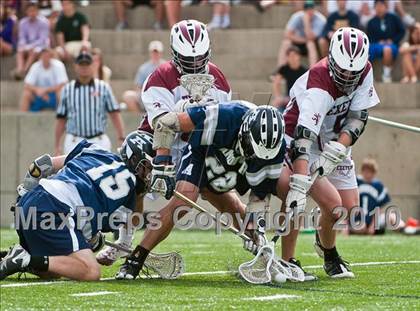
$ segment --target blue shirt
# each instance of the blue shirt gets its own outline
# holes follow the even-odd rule
[[[371,43],[377,43],[382,40],[387,40],[392,39],[393,43],[398,45],[403,38],[405,34],[405,29],[400,18],[396,15],[391,13],[387,13],[382,19],[376,16],[371,19],[368,23],[367,28],[367,34]]]
[[[244,194],[250,187],[256,195],[262,199],[269,193],[275,193],[276,184],[281,172],[283,164],[285,152],[285,141],[283,141],[281,149],[275,158],[268,160],[264,160],[256,158],[252,159],[246,159],[240,154],[238,146],[238,136],[244,115],[250,109],[257,108],[254,104],[244,101],[237,100],[215,105],[195,107],[186,110],[195,126],[195,130],[191,133],[189,142],[192,149],[201,149],[206,155],[206,163],[212,171],[210,175],[207,171],[207,176],[215,175],[217,177],[218,167],[224,167],[221,171],[236,172],[237,182],[234,186],[239,193]]]
[[[359,191],[360,200],[360,204],[365,216],[365,220],[367,225],[371,223],[373,215],[368,215],[373,212],[376,207],[382,207],[391,201],[390,199],[387,188],[383,185],[381,181],[377,179],[375,179],[370,183],[365,182],[361,176],[357,176],[357,180]]]

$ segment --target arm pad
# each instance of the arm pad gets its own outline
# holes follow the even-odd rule
[[[302,125],[298,125],[295,130],[295,137],[291,144],[291,159],[293,163],[297,159],[303,159],[309,161],[310,150],[313,143],[317,138],[317,134]]]
[[[341,132],[347,133],[352,139],[352,141],[351,145],[353,145],[361,135],[363,132],[367,123],[368,119],[368,110],[352,111],[350,110],[347,115],[342,127]]]
[[[180,131],[180,123],[176,112],[169,112],[165,114],[154,119],[153,124],[154,122],[154,126],[153,149],[156,150],[162,148],[171,149],[173,142],[174,142],[176,133]]]

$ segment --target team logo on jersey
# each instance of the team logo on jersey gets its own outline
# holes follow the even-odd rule
[[[181,173],[181,174],[191,176],[193,167],[193,164],[192,163],[188,165]]]
[[[154,104],[153,102],[153,106],[156,108],[161,108],[161,104],[159,102],[155,102]]]
[[[315,113],[312,118],[312,119],[315,123],[315,125],[318,125],[319,121],[321,117],[322,116],[318,113]]]

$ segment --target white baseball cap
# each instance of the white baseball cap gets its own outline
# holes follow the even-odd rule
[[[155,40],[157,41],[151,41],[149,44],[149,48],[148,46],[149,51],[155,51],[155,50],[159,52],[163,52],[163,50],[164,48],[162,43],[163,42]]]

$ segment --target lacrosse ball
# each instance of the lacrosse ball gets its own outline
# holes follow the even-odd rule
[[[287,279],[285,275],[281,273],[278,273],[274,275],[273,280],[276,283],[285,283]]]

